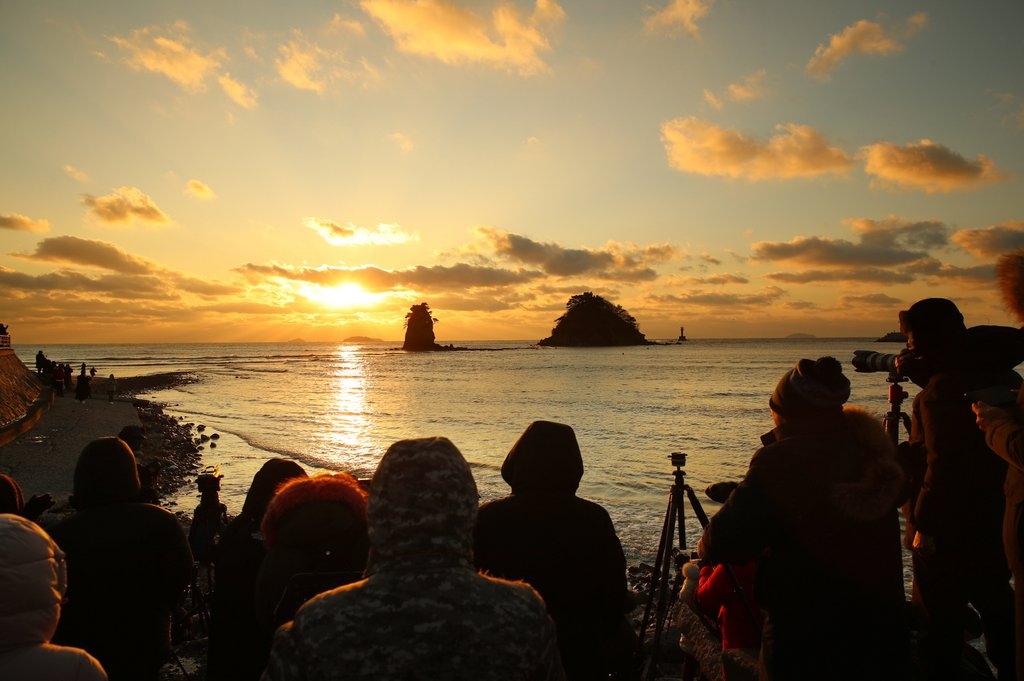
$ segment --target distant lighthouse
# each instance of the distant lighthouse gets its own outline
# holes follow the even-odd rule
[[[678,340],[678,342],[686,341],[687,339],[685,335],[684,328],[683,326],[680,326],[679,336],[677,340]]]

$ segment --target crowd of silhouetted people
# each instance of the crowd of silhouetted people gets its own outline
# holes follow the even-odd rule
[[[66,391],[70,392],[73,388],[76,401],[84,402],[92,398],[92,383],[96,377],[97,371],[95,367],[90,367],[87,371],[86,363],[82,362],[77,377],[70,363],[55,361],[47,357],[43,351],[38,350],[35,357],[35,365],[36,373],[45,385],[50,385],[57,397],[63,397]],[[115,376],[112,372],[106,379],[104,386],[109,402],[113,402],[117,392],[117,382]]]
[[[525,428],[500,467],[510,494],[481,504],[470,466],[455,445],[444,437],[401,440],[388,447],[369,482],[343,473],[310,475],[296,462],[272,458],[255,474],[241,511],[231,519],[217,494],[220,479],[211,472],[190,533],[143,488],[130,431],[93,441],[82,451],[74,472],[73,514],[44,529],[31,522],[54,502],[42,495],[25,500],[13,479],[0,475],[0,678],[154,680],[171,655],[172,622],[199,563],[211,566],[207,680],[439,679],[633,679],[639,670],[623,550],[606,509],[575,494],[584,473],[583,454],[570,425],[538,420]],[[928,297],[898,314],[908,344],[893,361],[892,376],[917,384],[907,441],[899,443],[876,416],[849,404],[852,386],[836,358],[802,359],[782,375],[767,402],[773,422],[742,479],[712,490],[721,507],[705,526],[698,548],[702,568],[695,596],[727,648],[746,648],[758,659],[760,679],[942,679],[1024,677],[1024,585],[1024,524],[1024,414],[1015,367],[1024,361],[1024,332],[1014,327],[968,326],[954,302]],[[1004,298],[1024,322],[1024,250],[999,260]],[[964,631],[981,630],[987,657],[975,668]],[[911,554],[913,587],[904,590],[904,549]],[[998,394],[1010,397],[990,403],[978,397]]]

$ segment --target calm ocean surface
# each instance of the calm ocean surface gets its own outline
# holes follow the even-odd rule
[[[741,478],[762,434],[772,427],[767,401],[779,378],[800,359],[831,355],[840,360],[854,387],[850,402],[881,416],[888,408],[886,374],[856,374],[849,363],[856,348],[894,354],[902,346],[863,338],[801,339],[692,340],[676,345],[585,349],[537,348],[528,341],[455,342],[467,352],[404,353],[397,342],[264,344],[45,345],[16,347],[19,357],[31,367],[40,348],[51,359],[95,366],[99,375],[133,376],[169,371],[193,370],[203,379],[198,383],[145,396],[166,404],[166,411],[221,435],[215,449],[204,449],[204,464],[218,464],[224,477],[221,496],[232,514],[239,511],[254,473],[272,455],[294,458],[310,471],[345,471],[368,478],[387,447],[398,439],[437,435],[450,437],[472,465],[483,500],[504,496],[509,490],[500,477],[500,466],[511,445],[531,421],[543,419],[567,423],[575,429],[587,468],[578,495],[601,503],[611,515],[630,561],[654,560],[673,479],[670,452],[687,453],[687,481],[710,516],[718,506],[702,494],[709,482]],[[176,499],[177,507],[190,513],[199,499],[193,487]],[[699,535],[699,526],[688,504],[686,511],[690,547]],[[916,387],[903,383],[912,396]]]

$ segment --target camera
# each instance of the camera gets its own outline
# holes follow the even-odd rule
[[[200,493],[219,492],[221,488],[220,483],[223,476],[219,470],[219,466],[211,465],[202,469],[196,480],[198,489]]]
[[[687,459],[687,454],[679,452],[672,452],[669,457],[671,462],[671,465],[677,467],[685,467]]]
[[[882,353],[868,350],[855,350],[852,363],[856,371],[865,373],[876,372],[883,372],[892,373],[896,371],[896,361],[899,355],[897,354]]]

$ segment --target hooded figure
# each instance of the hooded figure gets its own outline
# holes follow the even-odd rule
[[[97,660],[83,650],[49,644],[56,627],[67,582],[64,554],[45,532],[28,519],[5,513],[0,515],[0,678],[22,681],[106,681],[107,675]]]
[[[135,458],[127,444],[115,437],[103,437],[89,443],[80,454],[75,470],[72,504],[78,512],[52,527],[50,534],[67,556],[69,583],[67,599],[54,640],[60,644],[81,647],[99,659],[112,681],[145,681],[156,679],[160,666],[169,659],[171,613],[191,577],[193,561],[184,532],[175,516],[161,507],[138,502],[139,482]]]
[[[612,659],[614,653],[633,653],[630,642],[616,637],[623,629],[627,590],[625,556],[606,509],[575,494],[584,472],[582,456],[572,427],[548,421],[536,421],[529,425],[510,450],[501,468],[502,478],[511,486],[512,495],[485,503],[479,511],[474,538],[474,559],[477,567],[487,574],[512,580],[522,580],[534,587],[541,595],[557,628],[559,649],[568,680],[604,679],[621,661]]]
[[[850,393],[849,383],[834,357],[803,360],[783,376],[769,401],[777,427],[761,438],[764,446],[754,454],[747,473],[705,529],[698,549],[710,563],[745,564],[759,558],[755,579],[756,599],[766,612],[761,651],[761,679],[907,679],[908,639],[897,511],[904,494],[905,477],[896,459],[895,448],[878,419],[845,403]]]
[[[398,441],[384,455],[372,480],[367,515],[371,549],[365,579],[314,597],[299,610],[294,620],[278,629],[264,677],[267,681],[353,679],[396,681],[416,678],[475,681],[564,679],[556,644],[554,627],[540,598],[530,586],[479,575],[472,566],[472,531],[477,513],[478,495],[470,469],[458,449],[445,437]]]
[[[256,616],[266,625],[269,635],[281,624],[292,619],[299,606],[316,594],[360,579],[365,568],[369,546],[366,523],[366,493],[355,478],[346,473],[292,479],[285,483],[270,501],[261,525],[267,553],[258,573],[255,592]]]
[[[1002,535],[1006,555],[1014,576],[1015,591],[1017,680],[1024,680],[1024,586],[1024,554],[1024,394],[1018,390],[1016,407],[1002,408],[986,404],[974,404],[977,425],[984,431],[986,445],[1007,463],[1008,467],[1004,489],[1006,496]],[[1001,257],[996,265],[1003,298],[1008,308],[1024,323],[1024,249]],[[1018,329],[1018,335],[1024,334],[1024,329]]]
[[[266,553],[260,526],[268,505],[279,487],[289,480],[308,476],[299,464],[286,459],[274,458],[265,462],[253,479],[240,513],[227,524],[214,551],[214,582],[216,586],[211,601],[211,621],[206,672],[208,681],[255,681],[263,671],[269,653],[272,634],[257,622],[254,598],[257,574]]]
[[[901,329],[908,337],[908,347],[896,366],[922,387],[913,402],[910,442],[924,471],[923,480],[913,487],[907,509],[906,545],[912,549],[916,603],[927,618],[927,633],[921,650],[925,663],[936,675],[955,668],[960,660],[968,602],[980,613],[987,653],[1000,678],[1011,678],[1015,671],[1013,594],[1002,538],[1007,464],[986,446],[984,434],[978,429],[967,393],[992,386],[1019,387],[1022,378],[1012,370],[1024,359],[1024,338],[1013,327],[981,326],[967,328],[954,302],[935,298],[919,301],[900,314]]]

